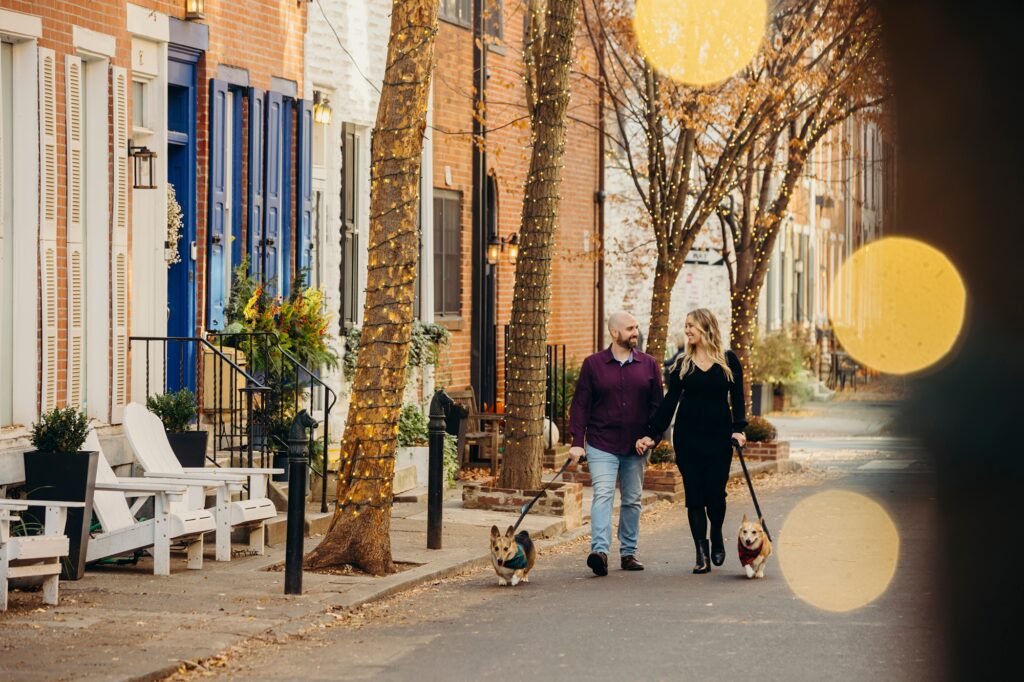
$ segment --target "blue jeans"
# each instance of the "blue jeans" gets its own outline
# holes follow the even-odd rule
[[[617,455],[586,445],[586,454],[593,487],[593,500],[591,510],[592,540],[591,551],[608,554],[611,541],[611,522],[616,479],[619,481],[621,497],[620,516],[617,534],[620,546],[620,557],[635,555],[638,542],[644,469],[646,458],[632,453]]]

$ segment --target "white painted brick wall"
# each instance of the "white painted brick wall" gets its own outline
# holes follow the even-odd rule
[[[328,94],[333,112],[328,138],[325,175],[326,213],[326,237],[320,246],[324,261],[324,285],[328,304],[333,316],[331,331],[338,341],[335,345],[340,350],[339,300],[341,251],[340,242],[340,184],[341,162],[339,147],[343,123],[354,124],[360,131],[359,174],[361,182],[357,205],[361,252],[359,277],[360,307],[365,296],[370,186],[370,135],[375,122],[386,59],[392,4],[390,0],[314,0],[310,3],[305,48],[305,97],[312,98],[314,89]],[[340,438],[349,407],[350,388],[339,370],[327,376],[327,383],[339,393],[338,405],[332,410],[332,438]],[[405,401],[421,403],[430,394],[433,383],[431,378],[424,384],[417,373],[406,389]],[[426,211],[424,223],[424,244],[432,244],[431,211]],[[431,282],[430,259],[426,257],[424,281]],[[429,164],[430,136],[425,142],[425,164]],[[426,205],[433,205],[429,193],[422,198]],[[431,299],[425,298],[425,310],[429,310]]]
[[[332,315],[331,333],[336,338],[335,347],[341,349],[339,320],[341,247],[340,242],[340,183],[341,161],[339,150],[342,125],[349,122],[363,128],[365,133],[359,155],[363,185],[358,199],[361,254],[360,292],[365,289],[366,237],[368,229],[369,187],[369,132],[374,123],[385,65],[391,6],[390,0],[314,0],[309,7],[305,51],[305,97],[312,98],[314,89],[327,93],[333,111],[332,122],[329,128],[325,164],[326,231],[320,246],[324,268],[323,282],[328,307]],[[348,407],[349,389],[339,369],[326,377],[327,383],[339,393],[338,405],[332,410],[332,438],[340,438]]]
[[[637,318],[646,343],[650,321],[650,309],[656,259],[656,249],[646,212],[627,171],[608,165],[606,169],[606,187],[608,195],[605,206],[605,309],[608,314],[621,309],[628,311]],[[674,350],[677,337],[681,337],[686,313],[697,307],[708,307],[718,318],[724,339],[728,338],[731,326],[728,274],[725,266],[685,264],[672,292],[669,329],[666,348],[670,355]],[[694,243],[694,249],[710,248],[721,249],[721,235],[717,220],[713,217]],[[716,253],[711,262],[719,260]]]

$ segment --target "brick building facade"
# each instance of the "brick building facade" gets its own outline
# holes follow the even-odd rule
[[[311,102],[303,98],[306,4],[251,0],[244,5],[208,0],[203,16],[186,16],[186,2],[105,0],[96,2],[3,0],[0,17],[3,46],[0,79],[3,102],[0,245],[0,340],[0,425],[27,425],[42,411],[58,405],[80,405],[101,424],[117,424],[126,401],[145,398],[148,365],[153,390],[163,389],[163,373],[173,377],[160,352],[130,348],[129,336],[193,336],[223,327],[223,305],[230,290],[230,269],[249,253],[267,273],[291,274],[309,258],[308,180]],[[186,222],[177,250],[181,263],[170,264],[175,249],[165,249],[169,184],[175,188]],[[261,209],[274,208],[278,259],[269,264],[268,217]],[[277,197],[267,196],[269,170],[277,172]],[[264,118],[253,122],[253,102]],[[146,162],[139,150],[156,154]],[[10,439],[25,432],[7,429]]]
[[[530,139],[522,77],[525,5],[499,2],[474,4],[471,0],[442,0],[433,87],[434,282],[434,310],[437,320],[452,331],[451,346],[442,363],[439,380],[448,386],[474,386],[479,401],[493,404],[503,399],[504,331],[511,310],[515,268],[505,245],[495,266],[486,263],[486,245],[493,240],[507,242],[520,228],[524,184],[530,157]],[[597,348],[601,314],[600,272],[597,255],[600,208],[597,199],[602,170],[597,89],[577,71],[597,68],[588,39],[581,30],[577,37],[561,195],[560,221],[552,270],[552,297],[547,342],[566,345],[567,358],[577,362]],[[473,126],[476,94],[482,91],[485,99],[486,133]],[[474,12],[484,12],[482,41],[475,41]],[[474,136],[486,138],[474,160]],[[458,233],[457,245],[447,237]],[[485,78],[478,77],[483,62]]]

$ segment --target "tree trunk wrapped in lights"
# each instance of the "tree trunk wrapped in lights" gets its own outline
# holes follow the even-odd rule
[[[752,92],[763,98],[751,145],[746,148],[744,162],[735,166],[734,203],[719,207],[723,244],[733,243],[733,254],[727,254],[732,311],[731,346],[745,368],[745,393],[749,408],[750,349],[755,336],[758,302],[770,259],[797,183],[804,177],[810,154],[827,134],[859,111],[877,106],[886,98],[887,86],[880,51],[881,26],[868,0],[792,0],[772,24],[770,45],[742,74]]]
[[[437,0],[394,0],[386,67],[371,147],[371,188],[366,301],[349,413],[343,437],[337,492],[338,506],[324,541],[305,558],[306,568],[321,568],[351,564],[377,576],[394,571],[389,535],[395,448],[413,320],[413,305],[419,247],[417,216],[420,164],[437,25]]]
[[[545,371],[547,324],[550,311],[551,263],[559,214],[561,173],[566,133],[566,115],[569,99],[569,78],[576,22],[577,0],[547,0],[545,7],[540,0],[530,0],[528,38],[524,53],[527,99],[532,131],[532,153],[524,194],[519,256],[517,262],[509,335],[504,461],[500,482],[501,486],[520,489],[536,489],[541,483],[545,392]]]

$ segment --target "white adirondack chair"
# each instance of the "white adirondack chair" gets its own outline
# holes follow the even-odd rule
[[[215,507],[211,509],[216,521],[216,561],[229,561],[231,557],[231,529],[236,526],[249,530],[249,550],[256,554],[264,554],[264,522],[277,515],[276,507],[267,496],[267,480],[270,475],[283,473],[283,469],[261,468],[227,468],[213,467],[183,468],[171,449],[161,420],[139,403],[131,403],[125,408],[124,429],[136,458],[148,478],[190,484],[189,503],[193,509],[205,508],[205,488],[212,488],[216,496]],[[248,483],[249,499],[231,500],[232,493],[240,491],[247,479]]]
[[[28,510],[28,501],[0,499],[0,611],[6,611],[8,606],[8,579],[44,575],[43,590],[43,602],[55,606],[58,602],[59,577],[61,570],[60,558],[69,555],[69,539],[64,535],[67,507],[84,507],[83,502],[32,501],[30,506],[45,506],[44,535],[22,536],[10,535],[10,522],[19,518],[14,512]]]
[[[208,510],[190,508],[186,501],[188,488],[180,482],[169,482],[146,478],[117,477],[106,459],[95,431],[90,431],[83,449],[99,451],[93,507],[103,529],[91,537],[87,549],[87,562],[125,554],[141,549],[152,548],[155,575],[170,575],[170,545],[183,543],[187,545],[187,568],[195,570],[202,568],[204,541],[204,533],[215,530],[215,519]],[[143,501],[152,496],[154,500],[153,518],[141,521],[137,520],[135,514]],[[129,497],[138,500],[133,508],[128,505]]]

